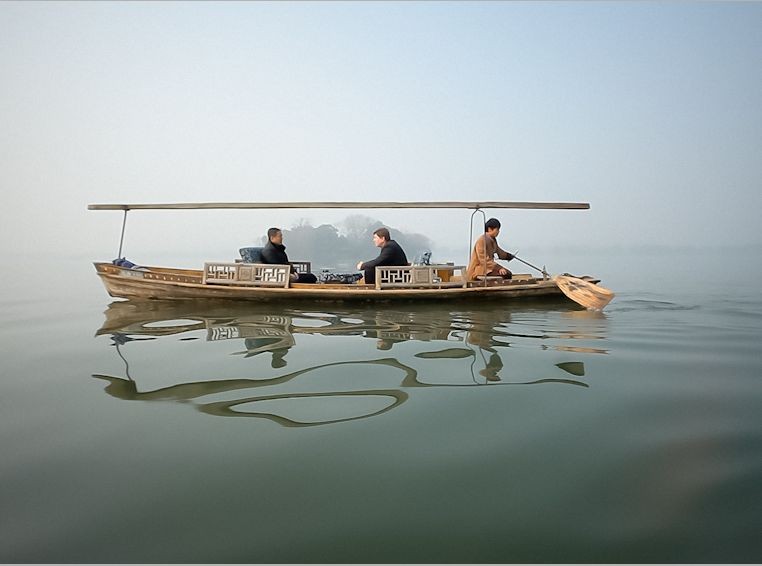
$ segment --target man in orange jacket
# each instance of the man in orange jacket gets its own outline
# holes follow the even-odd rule
[[[498,258],[508,261],[514,259],[513,255],[501,249],[497,243],[496,239],[500,231],[501,225],[498,220],[494,218],[490,218],[485,224],[485,233],[477,239],[472,252],[467,272],[467,276],[469,280],[473,280],[480,276],[501,276],[506,279],[512,279],[512,272],[494,261],[494,255],[497,254]]]

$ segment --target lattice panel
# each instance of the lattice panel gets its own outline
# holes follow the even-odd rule
[[[463,273],[464,266],[448,265],[413,266],[391,266],[377,267],[376,289],[393,287],[428,288],[461,287],[465,284],[461,281],[451,281],[452,274],[456,269]]]
[[[239,338],[240,336],[239,328],[234,326],[216,326],[207,329],[207,341],[215,341]]]
[[[305,261],[292,261],[291,264],[294,268],[297,273],[309,273],[311,270],[311,262]]]
[[[248,315],[237,320],[237,324],[242,327],[249,326],[253,328],[271,327],[273,326],[285,328],[291,324],[291,319],[292,318],[280,315]]]
[[[250,281],[255,282],[284,283],[284,284],[288,281],[290,272],[290,267],[276,266],[255,266]]]
[[[290,266],[285,265],[252,264],[238,263],[205,263],[204,282],[216,284],[229,284],[273,286],[287,286],[289,281]]]
[[[405,267],[385,267],[379,269],[379,280],[381,284],[392,284],[396,283],[399,284],[410,283],[411,277],[410,269]]]
[[[236,279],[236,266],[227,264],[206,264],[205,277],[209,279],[232,281]]]
[[[379,331],[377,336],[381,339],[404,340],[410,340],[411,336],[411,332],[399,332],[383,331]]]

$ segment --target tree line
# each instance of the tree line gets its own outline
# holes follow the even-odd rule
[[[293,261],[311,261],[314,272],[324,268],[341,271],[355,271],[357,262],[372,259],[378,255],[379,249],[374,246],[372,240],[373,231],[380,227],[385,226],[390,230],[392,238],[402,246],[410,262],[416,261],[424,252],[432,250],[432,241],[424,235],[415,233],[407,233],[385,224],[381,221],[364,215],[350,215],[341,224],[342,230],[331,224],[313,226],[307,221],[303,221],[299,224],[288,229],[281,227],[289,259]],[[267,244],[267,236],[262,236],[261,245]]]

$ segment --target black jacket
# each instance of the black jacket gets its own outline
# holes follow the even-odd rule
[[[361,265],[361,270],[373,269],[377,266],[405,266],[409,263],[404,252],[397,242],[393,240],[389,240],[382,248],[379,255],[376,259],[365,262]]]
[[[281,244],[275,244],[271,241],[269,241],[264,247],[261,253],[262,262],[268,264],[289,265],[289,261],[285,251],[286,247]],[[292,273],[294,270],[293,265],[291,269]]]

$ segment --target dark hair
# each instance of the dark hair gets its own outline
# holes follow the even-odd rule
[[[268,240],[273,238],[273,236],[277,235],[278,232],[281,232],[281,229],[276,227],[270,227],[267,232]]]
[[[492,229],[501,227],[501,223],[495,218],[490,218],[485,224],[485,233],[488,229],[492,228]]]
[[[377,235],[387,241],[391,240],[391,238],[390,233],[388,229],[384,227],[380,227],[373,232],[374,235]]]

